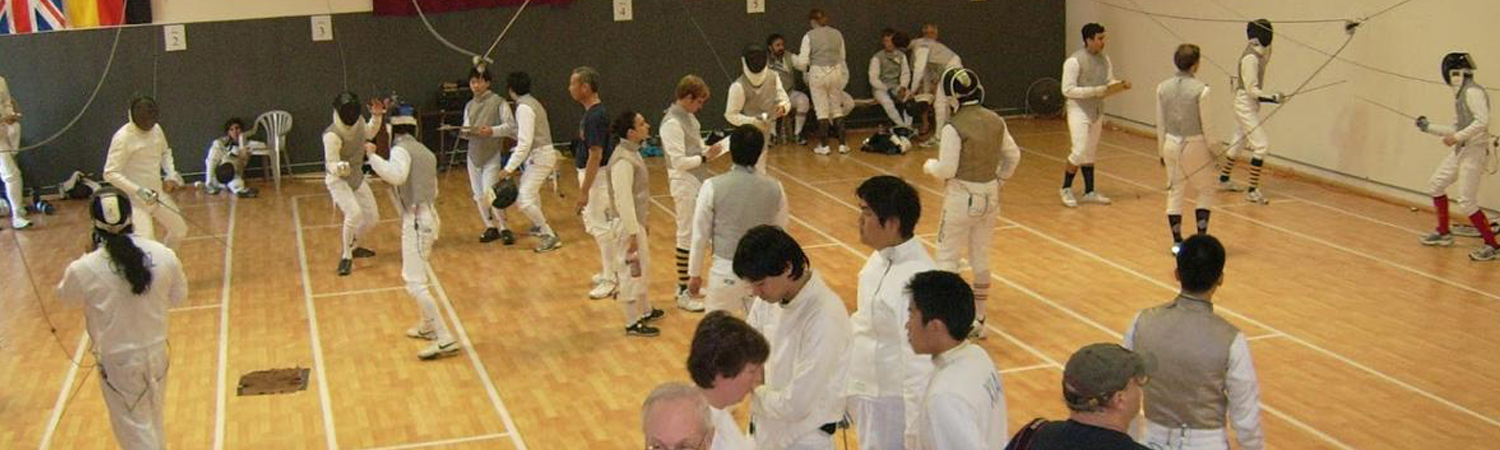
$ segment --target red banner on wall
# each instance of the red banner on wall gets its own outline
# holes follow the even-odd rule
[[[527,0],[415,0],[420,6],[422,12],[427,14],[486,8],[509,7],[519,7]],[[416,15],[418,11],[413,4],[413,0],[373,0],[373,14],[378,15],[388,15],[405,16]],[[529,7],[547,4],[564,4],[571,3],[575,0],[531,0]]]

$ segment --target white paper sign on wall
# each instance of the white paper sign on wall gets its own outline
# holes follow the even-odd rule
[[[615,21],[629,21],[633,20],[633,9],[632,0],[613,0],[613,15]]]
[[[747,0],[747,13],[765,13],[765,0]]]
[[[329,41],[333,40],[333,30],[330,15],[311,16],[311,32],[313,41]]]
[[[167,25],[163,27],[165,47],[165,51],[178,51],[187,49],[187,44],[184,24],[176,24],[174,25]]]

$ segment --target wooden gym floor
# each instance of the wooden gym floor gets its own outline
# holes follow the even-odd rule
[[[660,159],[651,159],[656,208],[651,212],[652,298],[667,313],[659,339],[625,337],[614,302],[587,299],[588,277],[598,269],[596,248],[571,211],[577,192],[573,170],[562,170],[562,198],[545,188],[544,208],[565,242],[557,253],[533,254],[531,237],[509,247],[477,244],[480,226],[463,169],[441,177],[442,234],[431,261],[433,291],[468,350],[435,363],[416,360],[421,344],[402,335],[418,314],[401,287],[397,215],[386,189],[377,184],[382,220],[368,241],[379,257],[357,261],[353,276],[335,276],[340,217],[319,180],[287,181],[279,193],[263,184],[262,198],[238,201],[185,189],[175,195],[194,226],[179,250],[191,282],[189,305],[172,312],[167,428],[172,448],[451,448],[640,449],[638,404],[654,384],[687,378],[683,360],[698,316],[671,308],[673,219]],[[1465,256],[1478,239],[1462,239],[1455,248],[1423,248],[1416,239],[1432,225],[1432,214],[1274,174],[1266,182],[1271,205],[1246,205],[1241,195],[1221,194],[1210,230],[1228,245],[1229,263],[1217,310],[1248,333],[1261,386],[1267,442],[1275,448],[1485,448],[1500,440],[1500,263],[1471,263]],[[1083,344],[1117,340],[1136,311],[1171,299],[1176,291],[1163,210],[1165,185],[1152,140],[1109,130],[1100,149],[1100,187],[1116,204],[1065,209],[1056,198],[1068,137],[1061,121],[1012,120],[1012,132],[1025,149],[1018,173],[1003,189],[1004,206],[991,253],[995,281],[989,306],[991,336],[983,342],[1004,374],[1011,430],[1034,417],[1065,418],[1059,391],[1061,362]],[[115,448],[94,370],[74,366],[65,355],[91,365],[79,310],[61,308],[51,292],[67,263],[83,252],[88,226],[82,202],[70,201],[26,232],[0,231],[0,331],[6,339],[0,357],[0,448]],[[886,172],[906,177],[921,190],[925,211],[917,233],[930,244],[935,238],[942,186],[919,169],[935,149],[919,149],[905,156],[863,154],[816,156],[802,148],[775,148],[770,164],[792,200],[792,231],[851,310],[855,304],[856,274],[870,250],[858,242],[854,188],[864,178]],[[256,397],[234,396],[238,376],[251,371],[296,366],[313,369],[306,392]],[[34,298],[17,245],[23,250],[42,300]],[[511,211],[511,228],[525,229],[523,216]],[[44,305],[60,342],[49,335]]]

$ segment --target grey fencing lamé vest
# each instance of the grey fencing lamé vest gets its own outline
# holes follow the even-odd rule
[[[396,187],[397,193],[403,205],[405,210],[409,211],[421,204],[434,202],[438,193],[437,184],[437,168],[436,157],[430,149],[410,135],[403,134],[397,136],[393,145],[398,146],[406,151],[410,158],[410,165],[406,182],[402,185]]]
[[[821,26],[808,31],[810,44],[808,57],[810,66],[836,66],[844,63],[845,56],[841,51],[844,46],[844,40],[840,31],[828,26]]]
[[[358,119],[355,125],[351,127],[348,132],[341,132],[338,126],[331,124],[325,132],[332,133],[341,139],[341,147],[339,153],[341,160],[347,162],[350,167],[349,174],[341,178],[353,189],[358,189],[362,184],[364,177],[362,166],[364,165],[365,155],[363,144],[369,140],[362,118]]]
[[[1134,350],[1157,360],[1157,367],[1145,389],[1145,416],[1153,422],[1171,428],[1216,429],[1225,427],[1228,399],[1225,391],[1230,348],[1239,329],[1212,312],[1212,303],[1179,295],[1173,302],[1142,311],[1139,317],[1133,337]]]
[[[649,175],[648,169],[640,155],[640,146],[625,139],[621,139],[614,150],[607,166],[611,168],[620,167],[616,164],[628,164],[632,171],[632,194],[637,223],[644,227],[646,226],[650,208]],[[620,193],[616,193],[612,182],[608,187],[612,206]]]
[[[795,78],[795,69],[790,54],[785,53],[780,57],[772,56],[768,58],[768,66],[775,71],[777,75],[781,80],[783,89],[789,93],[796,89]]]
[[[997,169],[1000,163],[1005,134],[1007,129],[1006,123],[998,114],[979,105],[965,105],[949,120],[960,136],[962,141],[955,179],[969,182],[984,183],[997,180]]]
[[[755,174],[755,168],[735,165],[728,172],[715,176],[706,182],[713,184],[713,203],[715,212],[713,222],[713,253],[716,258],[732,259],[739,241],[750,228],[761,225],[771,224],[780,209],[782,194],[779,184],[770,176]]]
[[[904,56],[900,51],[889,51],[881,50],[876,55],[879,62],[878,74],[878,78],[888,89],[895,89],[900,87],[900,81],[902,73],[901,67]]]
[[[957,56],[950,48],[938,41],[925,38],[920,38],[912,41],[911,44],[914,50],[919,47],[924,47],[929,49],[926,64],[926,69],[928,74],[937,73],[939,77],[953,58]]]
[[[1076,84],[1079,87],[1093,87],[1106,86],[1109,82],[1109,62],[1103,54],[1092,54],[1085,49],[1080,49],[1070,56],[1078,62],[1079,68]],[[1087,117],[1091,120],[1097,119],[1102,115],[1103,99],[1097,98],[1069,99],[1082,107]]]
[[[533,132],[531,150],[546,149],[552,147],[552,142],[550,132],[550,126],[547,113],[545,109],[532,95],[528,94],[519,97],[516,101],[517,105],[527,105],[533,112],[535,117],[533,123]]]
[[[1200,111],[1199,99],[1207,86],[1186,72],[1179,72],[1175,77],[1164,82],[1158,92],[1162,113],[1163,128],[1167,134],[1185,138],[1203,135],[1203,129]]]
[[[1489,108],[1489,101],[1487,93],[1482,87],[1469,78],[1466,78],[1462,88],[1458,90],[1455,99],[1456,117],[1455,130],[1461,130],[1471,125],[1475,119],[1474,113],[1468,107],[1467,99],[1471,92],[1477,92],[1483,100],[1484,108]],[[1476,136],[1476,138],[1482,138],[1482,136]]]
[[[777,95],[776,84],[770,77],[766,77],[760,86],[753,86],[745,75],[741,75],[736,81],[740,86],[744,95],[744,103],[741,109],[741,114],[758,118],[763,113],[774,116],[776,108]]]
[[[505,101],[493,92],[486,90],[479,96],[469,101],[466,106],[465,110],[470,126],[492,127],[499,126],[502,119],[499,109],[506,106]],[[487,137],[472,135],[467,138],[469,142],[468,157],[470,164],[481,164],[498,154],[502,149],[502,137],[498,135]]]
[[[1246,87],[1243,78],[1243,65],[1244,57],[1248,55],[1254,55],[1258,61],[1257,68],[1257,81],[1256,88],[1261,89],[1265,80],[1265,76],[1268,60],[1263,53],[1255,51],[1254,44],[1247,43],[1237,63],[1236,77],[1232,78],[1233,84],[1233,88],[1237,90],[1245,90]]]
[[[706,147],[702,139],[700,124],[694,115],[689,113],[675,102],[665,111],[665,118],[672,118],[682,127],[684,136],[684,155],[689,157],[701,155]],[[706,163],[685,171],[700,181],[708,180],[711,175]]]

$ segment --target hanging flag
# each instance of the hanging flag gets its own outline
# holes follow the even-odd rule
[[[414,0],[421,6],[421,12],[427,14],[474,9],[504,7],[517,7],[523,4],[527,0]],[[412,0],[373,0],[373,15],[390,15],[407,16],[416,15],[418,12]],[[531,0],[529,7],[547,4],[566,4],[571,3],[575,0]]]
[[[0,0],[0,34],[20,34],[43,31],[89,28],[125,24],[151,23],[151,0]]]

